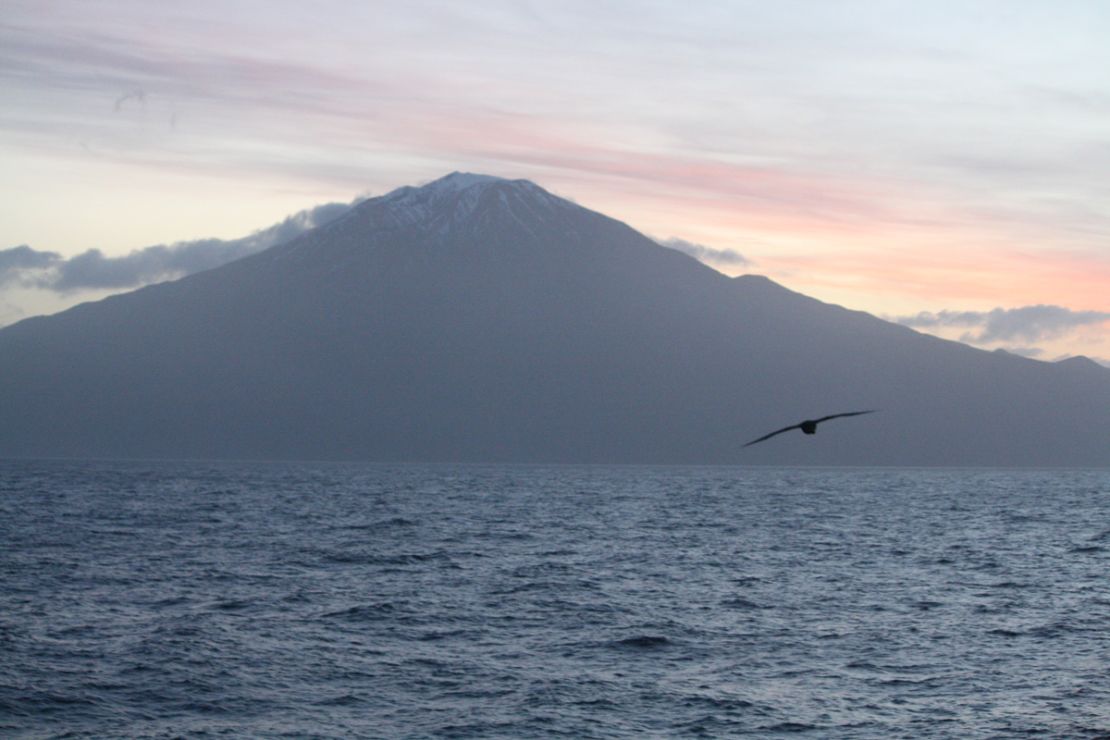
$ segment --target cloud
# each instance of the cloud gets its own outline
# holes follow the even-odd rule
[[[961,341],[976,344],[1010,341],[1035,342],[1058,338],[1082,327],[1102,324],[1110,321],[1110,312],[1094,311],[1077,311],[1054,305],[1035,305],[1009,309],[997,308],[987,312],[959,311],[922,312],[916,315],[894,318],[897,322],[910,327],[926,329],[959,328],[970,329],[961,336]]]
[[[128,288],[179,277],[215,267],[287,241],[306,231],[334,220],[350,210],[355,204],[330,203],[291,215],[278,224],[236,240],[205,239],[143,248],[119,257],[106,256],[100,249],[91,249],[70,258],[64,258],[56,252],[40,251],[24,245],[0,251],[0,285],[14,284],[62,293],[86,290]]]
[[[62,259],[58,253],[35,250],[26,245],[22,245],[0,251],[0,286],[19,280],[20,276],[27,272],[47,269]]]
[[[658,242],[664,246],[683,252],[703,262],[740,266],[750,265],[751,261],[735,250],[727,249],[719,249],[691,242],[676,237],[672,237]]]

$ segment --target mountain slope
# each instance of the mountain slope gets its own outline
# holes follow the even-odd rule
[[[1108,464],[1110,452],[1110,375],[976,350],[801,296],[760,277],[729,278],[676,251],[661,247],[623,224],[554,196],[530,183],[457,173],[420,188],[404,188],[364,202],[337,220],[277,247],[210,271],[0,329],[0,455],[660,462],[777,462],[866,464]],[[832,422],[813,438],[787,434],[743,451],[743,442],[790,422],[856,408],[881,408],[879,415]]]

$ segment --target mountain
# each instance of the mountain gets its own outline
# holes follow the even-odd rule
[[[0,457],[284,458],[452,461],[521,461],[968,465],[1104,465],[1110,463],[1110,371],[1076,362],[1054,364],[970,348],[800,295],[759,276],[729,278],[672,249],[662,247],[622,223],[557,197],[529,182],[455,173],[422,187],[408,187],[362,202],[339,218],[278,246],[214,269],[0,329]],[[880,413],[828,422],[812,438],[793,432],[743,450],[742,443],[787,424],[843,411],[876,408]]]

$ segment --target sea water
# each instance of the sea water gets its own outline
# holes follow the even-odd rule
[[[19,737],[573,737],[772,736],[878,738],[1053,736],[1094,737],[1110,732],[1110,471],[1053,471],[67,462],[2,462],[0,477],[0,735]]]

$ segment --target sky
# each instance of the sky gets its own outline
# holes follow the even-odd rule
[[[0,325],[216,264],[319,224],[358,200],[459,170],[527,179],[698,257],[723,273],[760,273],[802,293],[988,349],[1001,348],[1046,360],[1081,354],[1110,363],[1110,22],[1110,4],[1099,0],[822,0],[655,2],[649,0],[416,2],[205,0],[176,3],[123,0],[0,0]]]

